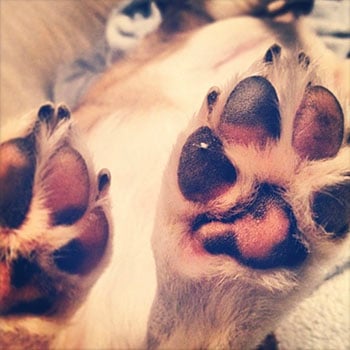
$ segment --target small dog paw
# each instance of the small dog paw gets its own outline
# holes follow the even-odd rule
[[[41,106],[34,120],[28,123],[20,130],[13,131],[0,145],[0,268],[1,272],[0,295],[0,315],[68,313],[76,307],[99,275],[107,257],[111,231],[108,215],[108,202],[107,195],[110,176],[108,170],[101,170],[96,176],[91,160],[82,143],[70,117],[70,110],[64,105],[59,105],[56,109],[51,103]]]

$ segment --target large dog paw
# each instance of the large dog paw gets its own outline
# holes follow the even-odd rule
[[[202,344],[199,339],[188,339],[188,347],[208,347],[213,326],[226,332],[213,339],[225,348],[248,348],[273,328],[273,322],[288,309],[295,297],[315,284],[322,266],[337,255],[349,233],[350,215],[350,150],[345,133],[344,111],[338,99],[318,76],[309,57],[303,53],[286,52],[274,44],[251,70],[224,89],[214,88],[210,89],[198,114],[194,117],[186,131],[180,136],[165,173],[153,243],[159,276],[159,303],[154,309],[155,314],[150,339],[150,344],[173,345],[178,333],[191,326],[198,338],[206,339],[207,343]],[[157,310],[165,308],[177,322],[171,322],[172,330],[166,329],[157,323]],[[174,309],[167,300],[182,300]]]
[[[88,155],[82,144],[70,118],[70,112],[66,106],[60,105],[56,108],[49,103],[40,108],[34,121],[30,121],[20,130],[12,131],[1,144],[0,149],[0,313],[4,317],[21,314],[50,315],[69,313],[76,308],[100,273],[108,254],[111,229],[108,217],[108,203],[106,195],[110,178],[108,171],[104,169],[96,175]]]

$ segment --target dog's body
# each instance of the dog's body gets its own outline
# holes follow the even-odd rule
[[[2,290],[0,326],[4,335],[0,342],[6,347],[32,343],[37,347],[97,349],[154,348],[189,349],[212,348],[250,349],[257,346],[295,304],[317,286],[348,243],[344,231],[338,239],[325,238],[324,222],[313,223],[312,198],[323,189],[342,183],[347,225],[349,205],[349,148],[342,134],[340,141],[331,135],[331,141],[339,144],[335,150],[311,151],[305,139],[298,141],[299,133],[293,121],[309,85],[324,87],[332,92],[343,109],[345,128],[349,128],[346,66],[321,44],[302,22],[280,23],[248,17],[238,17],[215,22],[178,35],[171,34],[172,41],[163,43],[161,35],[150,36],[127,60],[114,64],[87,93],[74,112],[74,121],[83,132],[97,169],[108,168],[112,175],[110,192],[113,238],[110,220],[108,226],[109,243],[91,266],[84,260],[83,267],[67,267],[54,260],[60,270],[68,274],[69,283],[55,286],[56,290],[82,284],[84,290],[64,291],[61,303],[74,310],[84,300],[82,307],[74,314],[62,312],[59,299],[56,313],[36,316],[12,312],[25,294],[13,297]],[[251,77],[263,76],[275,87],[278,97],[282,126],[278,137],[260,130],[262,137],[257,142],[255,132],[244,130],[250,141],[230,141],[224,123],[218,119],[232,90],[239,82]],[[255,221],[246,223],[246,214],[241,213],[240,205],[253,209],[261,199],[266,207],[278,210],[267,222],[278,231],[270,240],[283,243],[285,233],[275,218],[303,232],[298,239],[307,245],[308,257],[296,267],[283,260],[269,261],[264,252],[273,249],[275,243],[263,243],[260,256],[250,252],[261,238],[252,238],[253,243],[243,235],[239,258],[232,259],[231,253],[210,253],[201,246],[229,229],[219,226],[234,225],[230,230],[250,230]],[[192,189],[178,164],[187,156],[184,145],[193,145],[188,139],[205,127],[220,135],[228,158],[234,165],[234,175],[237,186],[218,187],[214,195],[204,182],[205,195]],[[9,246],[13,249],[11,259],[18,257],[21,251],[37,250],[43,239],[54,241],[48,249],[56,249],[76,236],[80,236],[88,255],[91,241],[98,250],[105,236],[87,239],[80,232],[79,223],[98,216],[97,230],[105,230],[105,216],[100,214],[100,208],[106,211],[105,192],[101,175],[96,178],[86,160],[92,188],[85,211],[71,223],[55,224],[51,232],[36,233],[22,242],[7,239],[9,235],[7,230],[0,231],[2,255]],[[87,158],[80,142],[58,123],[49,122],[49,135],[32,132],[48,156],[39,158],[33,198],[52,185],[45,175],[54,155],[69,143],[67,154],[80,162],[71,147]],[[198,143],[204,148],[221,143],[212,134]],[[32,204],[28,210],[32,221],[39,221],[40,215],[34,211],[43,209],[39,200],[39,209]],[[57,118],[46,109],[38,114],[41,122]],[[24,134],[17,130],[2,137],[3,142]],[[103,269],[103,273],[86,298],[82,296]],[[327,103],[337,110],[338,103],[325,91]],[[207,95],[210,86],[220,86],[216,93]],[[28,224],[15,229],[16,235],[28,229]],[[105,261],[113,242],[113,251],[108,265]],[[58,133],[57,144],[48,141]],[[256,183],[257,200],[251,195]],[[278,194],[274,187],[283,188],[284,194]],[[13,309],[6,307],[7,300],[14,304]],[[51,264],[42,268],[48,275]],[[63,146],[59,139],[69,135]],[[71,305],[72,294],[78,300]],[[49,217],[51,208],[42,215]],[[218,163],[226,165],[226,157]],[[84,180],[84,171],[77,175]],[[222,222],[227,212],[232,214]],[[56,203],[49,202],[56,211]],[[236,140],[242,137],[239,131]]]

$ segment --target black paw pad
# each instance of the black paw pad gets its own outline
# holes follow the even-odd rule
[[[49,103],[44,105],[43,105],[39,108],[38,115],[40,121],[47,122],[51,121],[54,116],[55,110],[53,104]]]
[[[307,88],[302,101],[296,113],[294,121],[292,143],[294,148],[300,157],[312,160],[316,160],[328,158],[335,156],[338,152],[342,144],[344,133],[344,117],[342,109],[336,97],[327,89],[321,86],[311,86]]]
[[[71,114],[69,109],[68,107],[64,105],[60,105],[57,109],[57,118],[58,120],[62,120],[69,119]]]
[[[15,139],[4,143],[0,146],[0,225],[5,227],[14,228],[18,228],[23,223],[30,206],[32,195],[32,190],[35,168],[35,146],[31,137]]]
[[[75,274],[84,275],[90,273],[100,262],[105,252],[107,246],[109,235],[109,226],[107,218],[102,208],[98,207],[83,218],[81,222],[76,226],[79,233],[79,237],[72,240],[65,245],[58,249],[53,254],[53,260],[56,266],[61,270],[70,274]]]
[[[84,248],[81,242],[78,239],[74,239],[59,249],[55,251],[53,255],[54,261],[57,267],[61,270],[71,274],[78,274],[86,258],[86,253]]]
[[[349,231],[350,221],[350,179],[347,182],[334,186],[323,189],[322,191],[315,194],[313,201],[312,209],[316,223],[323,227],[325,231],[336,237],[341,237]]]
[[[279,44],[275,44],[269,48],[265,54],[264,58],[264,62],[268,63],[272,63],[275,59],[279,58],[281,54],[281,46],[277,45]]]
[[[51,157],[47,168],[42,179],[43,184],[47,192],[46,203],[52,214],[52,225],[71,225],[83,216],[88,205],[90,190],[90,181],[87,166],[85,161],[79,152],[69,146],[63,146]]]
[[[103,169],[99,172],[98,177],[98,189],[99,195],[100,195],[106,192],[110,185],[111,179],[111,175],[108,169]]]
[[[226,191],[228,187],[234,183],[237,175],[236,170],[224,153],[222,142],[213,132],[209,127],[201,127],[188,137],[187,141],[183,147],[179,162],[178,173],[178,181],[181,192],[186,198],[192,201],[196,201],[205,202],[216,197]]]
[[[217,101],[218,97],[220,94],[220,89],[216,87],[212,87],[207,95],[207,103],[208,111],[211,113]]]
[[[263,146],[265,145],[268,139],[279,139],[281,130],[280,123],[279,103],[275,89],[269,81],[263,77],[259,76],[253,76],[245,79],[238,83],[238,84],[231,93],[226,102],[220,121],[219,130],[222,136],[230,142],[244,144],[254,143]]]

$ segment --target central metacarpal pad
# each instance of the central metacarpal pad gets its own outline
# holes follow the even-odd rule
[[[178,169],[178,181],[181,192],[189,200],[194,201],[205,202],[218,196],[223,193],[235,182],[237,174],[235,168],[227,157],[224,152],[223,145],[221,141],[209,127],[201,127],[189,136],[185,144],[182,149]]]
[[[268,80],[261,76],[253,76],[245,79],[238,83],[229,96],[227,100],[220,118],[219,131],[224,138],[231,143],[237,143],[246,145],[252,143],[264,146],[268,139],[278,139],[281,131],[280,122],[279,104],[276,90]]]
[[[270,255],[274,247],[286,239],[290,227],[290,223],[287,215],[285,211],[272,203],[266,203],[265,214],[256,216],[254,212],[248,214],[243,218],[236,221],[233,227],[236,233],[235,236],[238,248],[243,256],[246,258],[264,259]]]
[[[240,208],[232,208],[227,214],[223,213],[217,218],[212,218],[207,221],[202,219],[204,224],[198,228],[194,234],[202,243],[205,250],[214,255],[219,255],[223,254],[228,255],[249,266],[263,269],[268,268],[285,267],[293,267],[298,265],[307,257],[307,252],[304,246],[300,243],[296,237],[297,231],[295,223],[295,219],[289,206],[282,197],[279,189],[274,186],[263,183],[257,191],[256,198],[251,202]]]

